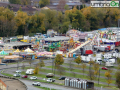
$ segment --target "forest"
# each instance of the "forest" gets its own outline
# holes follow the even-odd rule
[[[84,32],[85,31],[89,31],[96,30],[100,28],[111,27],[117,27],[118,25],[118,19],[120,19],[120,9],[118,8],[98,8],[86,7],[79,10],[75,7],[74,8],[70,10],[66,10],[65,12],[62,12],[54,10],[46,9],[48,10],[42,10],[41,8],[41,11],[37,12],[33,15],[29,15],[21,10],[18,11],[16,16],[13,11],[9,10],[8,8],[0,7],[0,37],[5,37],[19,35],[28,35],[32,33],[47,33],[45,32],[49,29],[52,29],[58,32],[59,33],[65,33],[70,29],[76,29]]]

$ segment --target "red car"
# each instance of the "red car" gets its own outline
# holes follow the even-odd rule
[[[27,78],[28,76],[27,75],[23,75],[22,78]]]
[[[108,70],[108,68],[104,67],[101,68],[104,70]]]

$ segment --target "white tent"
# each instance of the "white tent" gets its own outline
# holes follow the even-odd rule
[[[30,49],[31,48],[26,48],[28,49],[24,50],[24,52],[32,53],[35,52]]]

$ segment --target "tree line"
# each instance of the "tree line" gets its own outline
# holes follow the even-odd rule
[[[116,27],[118,24],[118,19],[120,19],[120,12],[119,8],[97,8],[85,7],[80,10],[79,10],[75,7],[71,10],[67,10],[64,12],[53,10],[48,9],[46,10],[41,9],[41,11],[37,12],[33,15],[31,15],[31,16],[21,10],[19,10],[15,16],[14,12],[7,8],[1,7],[0,8],[0,37],[8,36],[21,35],[27,35],[31,33],[47,33],[45,32],[49,29],[53,29],[56,31],[60,33],[65,33],[70,29],[75,29],[83,31],[87,31],[96,30],[99,28],[110,27]]]

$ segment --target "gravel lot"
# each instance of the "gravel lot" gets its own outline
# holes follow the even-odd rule
[[[26,90],[26,88],[23,84],[23,83],[20,82],[20,81],[12,79],[0,77],[1,80],[8,86],[8,90]]]

